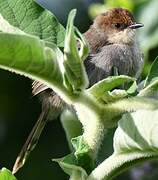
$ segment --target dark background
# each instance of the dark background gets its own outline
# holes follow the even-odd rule
[[[41,109],[40,103],[37,97],[32,97],[31,88],[31,80],[15,74],[0,69],[0,85],[1,83],[0,92],[0,167],[6,167],[11,170],[18,154],[28,135],[39,116]],[[56,179],[63,180],[68,178],[56,163],[52,162],[51,159],[61,157],[69,153],[69,149],[66,140],[65,134],[59,120],[51,122],[46,126],[37,146],[30,156],[24,167],[15,176],[20,180],[37,180],[47,179],[45,180]],[[142,76],[144,78],[149,68],[150,63],[154,60],[158,53],[158,40],[152,36],[158,32],[158,21],[153,19],[158,19],[158,13],[156,14],[155,10],[158,6],[155,0],[141,0],[139,4],[138,1],[133,1],[133,5],[130,7],[138,20],[142,20],[141,22],[145,24],[144,30],[140,30],[139,40],[145,55],[146,65]],[[67,15],[72,8],[77,8],[78,11],[75,23],[80,30],[82,32],[86,31],[92,22],[92,18],[98,13],[110,6],[114,6],[108,2],[93,0],[38,0],[45,7],[49,8],[57,17],[64,26],[66,25]],[[148,171],[152,171],[156,174],[152,167],[153,165],[147,163],[142,167],[132,170],[132,173],[127,172],[118,177],[117,179],[127,178],[128,179],[140,179],[139,177],[140,172]],[[107,147],[109,147],[109,155],[112,151],[112,140],[113,130],[108,135]],[[148,173],[144,179],[152,178]],[[91,3],[102,3],[101,4],[90,6]],[[144,18],[149,14],[151,15],[148,19]],[[152,175],[157,178],[158,176]],[[155,168],[158,167],[154,165]]]

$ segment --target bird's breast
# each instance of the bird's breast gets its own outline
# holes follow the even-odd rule
[[[109,76],[114,75],[115,75],[113,70],[115,66],[116,69],[117,68],[119,76],[120,75],[138,76],[139,73],[140,75],[140,69],[143,63],[142,59],[142,55],[140,51],[139,46],[136,44],[131,45],[119,44],[113,44],[111,45],[107,45],[101,48],[99,52],[95,54],[91,54],[85,61],[85,65],[88,76],[89,77],[90,85],[92,85],[97,82]]]

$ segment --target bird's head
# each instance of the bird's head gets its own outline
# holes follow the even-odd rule
[[[111,43],[117,43],[130,44],[134,42],[135,40],[135,29],[139,28],[143,26],[143,24],[137,23],[136,22],[131,12],[126,9],[118,8],[113,8],[97,16],[94,21],[93,26],[97,31],[100,35],[101,38],[105,38]]]

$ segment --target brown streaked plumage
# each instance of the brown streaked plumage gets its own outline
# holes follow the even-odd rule
[[[120,8],[115,8],[108,11],[97,16],[92,25],[87,32],[84,33],[84,37],[85,37],[89,45],[90,49],[90,53],[88,57],[84,62],[85,66],[88,76],[90,84],[88,85],[90,86],[106,77],[111,75],[115,75],[113,70],[117,68],[118,74],[134,76],[139,77],[143,64],[142,54],[139,47],[135,33],[136,28],[142,27],[142,24],[137,24],[135,21],[133,16],[128,10]],[[33,85],[33,91],[32,89],[34,95],[40,95],[42,102],[42,112],[39,119],[36,124],[28,139],[22,149],[18,157],[13,169],[13,173],[16,173],[24,164],[26,157],[36,144],[41,133],[48,119],[52,119],[57,117],[61,112],[63,110],[64,104],[61,98],[50,89],[46,86],[39,82],[34,82]]]

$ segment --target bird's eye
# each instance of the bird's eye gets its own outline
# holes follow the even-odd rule
[[[115,26],[116,28],[120,28],[121,26],[121,24],[120,23],[116,23]]]

